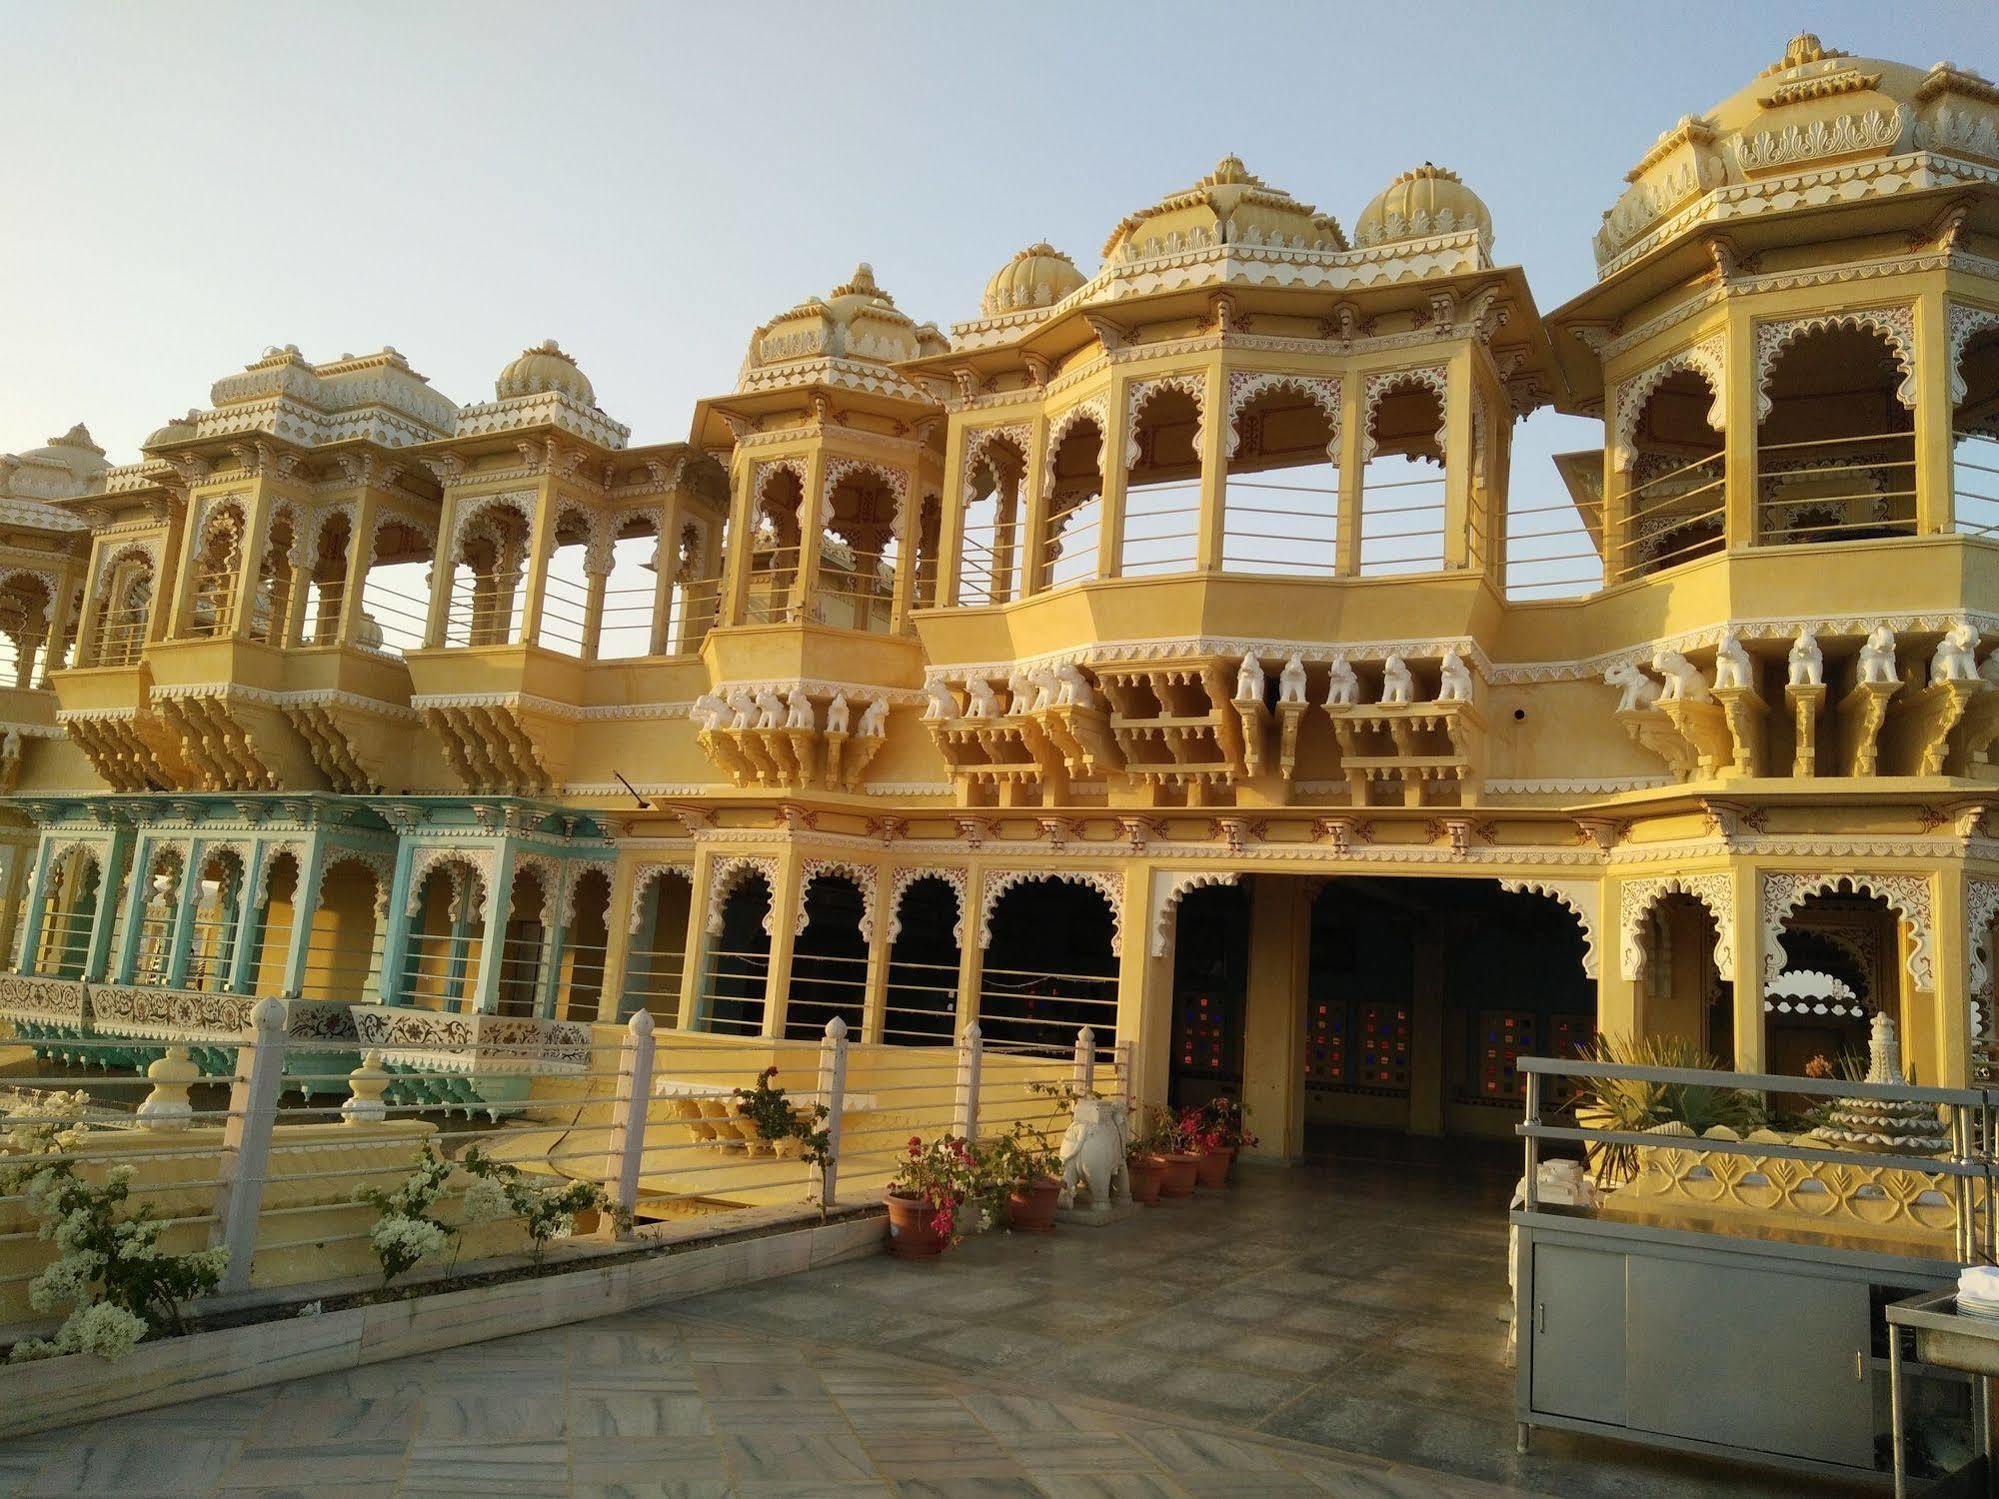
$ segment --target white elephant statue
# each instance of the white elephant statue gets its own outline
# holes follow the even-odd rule
[[[1664,681],[1660,701],[1706,702],[1711,700],[1711,692],[1708,684],[1701,674],[1683,654],[1662,647],[1653,655],[1652,668]]]
[[[1737,632],[1732,626],[1724,630],[1716,649],[1713,686],[1718,689],[1746,689],[1752,686],[1751,662]]]
[[[1815,687],[1824,685],[1824,653],[1810,629],[1801,629],[1792,644],[1788,658],[1788,685],[1798,687]]]
[[[1301,656],[1295,653],[1288,658],[1282,669],[1279,680],[1279,704],[1305,704],[1307,700],[1307,672]]]
[[[1400,654],[1389,654],[1384,663],[1383,689],[1380,702],[1389,705],[1410,704],[1414,699],[1414,684],[1413,675]]]
[[[1073,1207],[1075,1190],[1079,1180],[1088,1188],[1091,1208],[1106,1212],[1114,1201],[1129,1196],[1125,1110],[1120,1100],[1084,1097],[1075,1104],[1072,1119],[1058,1150],[1062,1168],[1060,1205]]]
[[[1894,633],[1884,624],[1876,627],[1870,634],[1859,652],[1857,664],[1858,680],[1863,683],[1886,685],[1900,683],[1896,660],[1896,645]]]
[[[1355,705],[1358,700],[1358,677],[1345,655],[1341,653],[1334,656],[1329,667],[1329,683],[1325,701],[1327,707],[1342,707]]]
[[[926,681],[923,687],[927,700],[922,717],[927,720],[951,720],[960,717],[959,705],[950,688],[939,680]]]
[[[1449,701],[1471,702],[1473,694],[1473,679],[1469,668],[1455,650],[1447,648],[1440,664],[1440,685],[1436,700],[1440,702]]]
[[[828,703],[826,729],[829,734],[844,734],[849,732],[851,709],[844,695],[836,692]]]
[[[786,728],[811,730],[816,729],[815,711],[809,698],[802,689],[796,689],[787,698]]]
[[[1975,681],[1979,677],[1975,656],[1978,639],[1978,632],[1967,623],[1961,622],[1950,627],[1936,648],[1931,663],[1931,683]]]
[[[1235,696],[1238,701],[1261,700],[1264,692],[1265,675],[1260,662],[1254,653],[1246,653],[1239,665],[1236,683]]]
[[[1621,694],[1617,712],[1639,711],[1651,708],[1661,695],[1661,686],[1634,663],[1620,662],[1606,669],[1603,680],[1608,685],[1619,689]]]

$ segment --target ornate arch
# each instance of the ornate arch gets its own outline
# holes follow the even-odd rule
[[[1843,873],[1764,873],[1761,883],[1761,918],[1765,943],[1764,974],[1766,982],[1781,973],[1786,960],[1781,941],[1783,926],[1793,912],[1810,896],[1826,894],[1868,894],[1880,898],[1909,925],[1911,937],[1907,966],[1910,978],[1918,990],[1934,989],[1933,961],[1934,931],[1932,900],[1928,876],[1863,872]]]
[[[1056,467],[1062,446],[1070,431],[1085,418],[1094,424],[1099,436],[1099,475],[1101,480],[1108,463],[1107,411],[1102,397],[1094,397],[1079,402],[1063,411],[1050,425],[1045,460],[1045,489],[1052,494],[1056,481]]]
[[[1288,373],[1234,371],[1229,377],[1224,453],[1225,458],[1234,458],[1239,450],[1241,434],[1238,423],[1242,412],[1257,399],[1276,390],[1290,390],[1313,402],[1327,419],[1330,431],[1327,453],[1330,461],[1338,463],[1342,431],[1342,387],[1339,377],[1322,377]]]
[[[77,837],[51,846],[48,853],[48,869],[53,873],[62,861],[73,855],[84,855],[98,871],[101,881],[105,865],[106,850],[103,844],[95,840]]]
[[[450,535],[446,564],[455,564],[462,560],[462,551],[469,527],[473,522],[498,510],[509,509],[519,514],[524,526],[526,539],[531,545],[534,535],[534,490],[518,490],[483,496],[472,502],[455,517]]]
[[[257,878],[256,904],[261,909],[267,907],[270,901],[272,880],[280,860],[289,856],[293,861],[296,876],[302,879],[305,869],[306,847],[302,841],[289,840],[266,845],[264,859]]]
[[[526,852],[516,855],[512,878],[517,881],[522,873],[533,873],[541,892],[540,921],[544,927],[551,926],[556,912],[562,878],[562,872],[557,860],[546,854]],[[506,916],[511,917],[512,887],[504,894],[507,902]]]
[[[1947,311],[1948,366],[1950,373],[1950,405],[1954,409],[1969,393],[1962,370],[1963,356],[1971,341],[1982,332],[1999,328],[1999,313],[1985,308],[1953,303]]]
[[[1874,332],[1887,342],[1904,377],[1895,392],[1897,401],[1913,412],[1917,405],[1914,314],[1912,307],[1888,307],[1824,314],[1806,318],[1756,324],[1753,354],[1759,423],[1770,414],[1773,403],[1768,389],[1777,363],[1784,351],[1801,337],[1836,329]]]
[[[604,877],[606,889],[605,919],[608,932],[610,921],[610,899],[615,880],[616,860],[604,859],[568,860],[561,865],[559,896],[560,918],[565,932],[574,922],[577,893],[584,878],[592,873]]]
[[[791,473],[797,481],[799,496],[795,517],[802,526],[809,497],[809,473],[807,463],[802,457],[779,457],[759,463],[752,469],[750,491],[750,528],[754,532],[757,519],[763,507],[768,481],[778,473]]]
[[[900,905],[908,889],[926,879],[934,879],[943,883],[954,895],[958,917],[952,932],[954,942],[962,948],[968,899],[968,875],[963,869],[914,867],[895,870],[892,875],[888,905],[889,922],[888,937],[891,944],[901,935]]]
[[[1966,919],[1969,960],[1968,993],[1991,1000],[1994,996],[1994,967],[1989,935],[1993,921],[1999,918],[1999,881],[1972,879],[1966,882]]]
[[[1657,902],[1671,894],[1684,894],[1700,902],[1715,920],[1718,934],[1713,959],[1720,978],[1732,978],[1736,913],[1733,877],[1725,871],[1705,874],[1664,876],[1623,882],[1620,888],[1619,915],[1620,976],[1629,982],[1643,975],[1648,958],[1643,939],[1644,922]]]
[[[161,871],[161,865],[168,856],[172,856],[177,862],[180,873],[178,879],[186,879],[189,860],[189,847],[185,841],[168,839],[153,843],[150,848],[143,878],[149,884]]]
[[[415,917],[421,910],[423,895],[430,874],[441,869],[450,881],[454,902],[470,899],[467,914],[476,919],[484,904],[493,873],[493,855],[490,849],[473,850],[440,844],[416,849],[412,856],[406,916]],[[466,882],[467,874],[473,878],[469,888]]]
[[[978,946],[983,950],[989,948],[992,939],[991,922],[999,901],[1011,890],[1021,885],[1042,882],[1075,884],[1093,889],[1105,900],[1112,920],[1111,949],[1113,957],[1121,957],[1123,936],[1123,876],[1117,872],[1100,870],[1015,869],[989,872],[983,883]]]
[[[628,917],[628,932],[637,933],[642,922],[644,899],[648,891],[663,878],[670,875],[684,880],[692,887],[694,870],[692,863],[651,862],[638,864],[634,871]]]
[[[100,589],[104,586],[112,571],[122,562],[135,558],[144,560],[156,579],[159,570],[160,538],[154,538],[128,541],[108,550],[98,569],[97,582]]]
[[[986,449],[997,442],[1004,442],[1014,447],[1020,457],[1023,483],[1027,475],[1032,439],[1031,427],[1025,423],[977,428],[967,434],[965,455],[963,461],[963,504],[970,505],[974,498],[974,482],[980,460],[986,456]]]
[[[778,885],[778,861],[772,857],[741,855],[718,860],[712,869],[705,929],[710,935],[719,935],[723,928],[723,909],[728,897],[746,876],[759,875],[764,879],[770,896],[769,905],[761,924],[767,936],[773,935]]]
[[[1585,945],[1583,965],[1586,976],[1593,980],[1599,978],[1599,943],[1598,939],[1599,887],[1595,881],[1530,878],[1501,878],[1498,882],[1502,890],[1512,893],[1542,896],[1560,905],[1574,916],[1580,926]]]
[[[1379,372],[1367,375],[1364,382],[1362,399],[1363,461],[1371,459],[1377,450],[1373,423],[1376,410],[1382,399],[1394,390],[1411,387],[1426,389],[1436,395],[1441,423],[1434,437],[1441,457],[1448,454],[1448,368],[1442,364]]]
[[[247,845],[242,841],[234,839],[221,839],[204,842],[201,847],[201,858],[204,868],[210,859],[225,856],[234,856],[240,874],[247,880],[250,870],[250,857]]]
[[[863,905],[857,928],[864,943],[872,941],[876,907],[878,871],[872,867],[851,861],[828,859],[807,859],[803,865],[800,883],[798,909],[795,917],[794,936],[802,935],[807,927],[806,897],[812,883],[819,878],[836,877],[849,879],[861,893]]]
[[[8,567],[0,570],[0,590],[17,577],[41,583],[46,599],[41,615],[43,626],[51,624],[60,589],[58,577],[53,571],[20,567]]]
[[[380,539],[384,530],[391,526],[401,526],[425,538],[435,559],[437,533],[434,525],[417,518],[382,508],[376,514],[369,541],[369,560],[371,567],[380,555]]]
[[[352,849],[323,847],[321,851],[321,876],[344,864],[353,864],[365,869],[372,877],[375,891],[373,907],[376,920],[381,923],[388,916],[393,878],[393,857],[386,853]]]
[[[1197,462],[1202,449],[1202,434],[1207,418],[1205,377],[1198,373],[1177,373],[1131,382],[1127,392],[1125,469],[1127,473],[1138,464],[1141,453],[1138,437],[1140,420],[1145,406],[1156,396],[1169,391],[1177,391],[1190,397],[1196,408],[1196,427],[1193,441]]]
[[[1196,889],[1239,885],[1240,877],[1237,871],[1203,871],[1162,872],[1155,884],[1150,926],[1150,955],[1156,958],[1166,956],[1171,933],[1169,925],[1184,897]]]
[[[1633,461],[1636,425],[1657,389],[1674,373],[1688,371],[1700,376],[1711,391],[1712,401],[1705,421],[1716,433],[1725,431],[1726,333],[1718,333],[1667,356],[1651,367],[1619,384],[1614,395],[1615,411],[1611,435],[1618,468],[1627,470]]]
[[[910,477],[908,473],[874,460],[839,457],[829,460],[826,464],[821,494],[821,525],[831,521],[833,496],[840,484],[858,474],[871,474],[881,479],[895,498],[889,535],[899,537],[908,494]]]
[[[350,548],[355,544],[356,505],[352,500],[329,505],[314,512],[294,530],[295,540],[305,545],[305,565],[309,566],[318,558],[327,529],[337,520],[345,519],[348,529],[348,543]]]

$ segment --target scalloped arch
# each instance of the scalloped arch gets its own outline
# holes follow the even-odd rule
[[[905,895],[913,886],[925,880],[936,880],[945,885],[954,896],[958,917],[952,929],[953,941],[962,948],[968,897],[968,875],[963,869],[915,867],[896,870],[892,876],[888,906],[888,939],[892,944],[901,934],[900,906]]]
[[[705,929],[709,935],[720,935],[723,928],[723,911],[728,898],[746,877],[759,876],[764,879],[770,899],[760,926],[767,936],[774,935],[775,899],[778,888],[778,861],[773,857],[742,855],[718,860],[712,868]]]
[[[1437,399],[1440,422],[1435,439],[1440,456],[1448,456],[1448,368],[1441,365],[1415,367],[1369,374],[1364,380],[1361,410],[1363,461],[1371,459],[1376,451],[1374,420],[1376,410],[1383,398],[1395,390],[1413,387],[1429,390]]]
[[[1338,463],[1342,434],[1342,385],[1339,377],[1324,377],[1282,372],[1237,372],[1230,373],[1224,457],[1233,459],[1239,451],[1241,436],[1239,421],[1244,410],[1261,396],[1280,390],[1290,390],[1314,402],[1328,421],[1330,433],[1327,454],[1330,461]]]
[[[1540,896],[1555,902],[1574,916],[1580,926],[1585,946],[1583,965],[1586,976],[1593,980],[1599,978],[1599,942],[1597,928],[1599,893],[1596,881],[1582,881],[1529,878],[1500,878],[1498,882],[1502,890],[1512,893]]]
[[[1778,361],[1791,344],[1804,337],[1825,331],[1844,330],[1873,332],[1886,341],[1904,377],[1894,393],[1898,402],[1913,412],[1917,404],[1914,312],[1907,306],[1825,313],[1813,317],[1758,324],[1755,331],[1754,356],[1758,422],[1768,417],[1773,405],[1769,387]]]
[[[987,449],[1001,444],[1013,448],[1017,456],[1023,477],[1027,472],[1032,436],[1029,424],[1020,423],[979,428],[968,433],[963,468],[962,503],[969,506],[974,500],[976,478],[981,461],[988,461]]]
[[[1725,401],[1726,335],[1720,333],[1668,355],[1646,370],[1620,384],[1615,394],[1616,412],[1612,433],[1616,461],[1620,469],[1628,469],[1634,460],[1636,427],[1654,393],[1673,373],[1690,372],[1703,379],[1713,397],[1705,421],[1717,433],[1725,431],[1726,406]]]
[[[1715,920],[1718,934],[1713,959],[1721,979],[1732,978],[1736,914],[1733,877],[1725,872],[1679,876],[1673,875],[1625,882],[1620,886],[1619,911],[1620,972],[1622,979],[1635,980],[1643,975],[1648,958],[1643,939],[1643,924],[1656,902],[1675,892],[1699,901]]]
[[[844,878],[854,885],[862,897],[862,910],[858,923],[859,934],[864,942],[872,942],[876,908],[878,873],[873,867],[852,861],[832,859],[807,859],[802,868],[793,936],[800,936],[806,931],[808,922],[807,894],[812,883],[823,878]]]
[[[1870,894],[1882,900],[1910,926],[1910,944],[1906,965],[1911,981],[1918,990],[1934,989],[1933,953],[1934,947],[1933,905],[1928,876],[1857,871],[1841,873],[1764,873],[1761,883],[1761,919],[1765,943],[1764,976],[1766,982],[1778,976],[1786,961],[1781,941],[1783,926],[1793,912],[1810,896],[1829,894]]]
[[[637,933],[643,921],[643,902],[648,892],[663,879],[671,876],[684,880],[691,888],[693,881],[693,865],[689,862],[650,862],[638,865],[634,871],[628,918],[628,932]]]
[[[1108,419],[1106,407],[1100,398],[1089,398],[1067,408],[1050,422],[1044,466],[1044,488],[1052,493],[1056,482],[1056,467],[1064,441],[1073,429],[1085,420],[1095,425],[1099,440],[1098,472],[1101,480],[1107,469],[1107,441]]]
[[[1197,889],[1238,886],[1241,878],[1237,871],[1202,871],[1162,872],[1155,888],[1155,905],[1150,925],[1150,956],[1165,957],[1172,932],[1171,924],[1183,899]]]
[[[978,946],[983,950],[989,948],[992,940],[991,922],[1000,901],[1013,888],[1032,883],[1070,883],[1095,890],[1105,901],[1112,920],[1111,951],[1114,957],[1122,957],[1123,929],[1123,878],[1118,872],[1098,870],[1026,869],[988,872],[983,884]]]
[[[531,544],[534,538],[534,495],[532,491],[522,490],[483,496],[471,503],[454,518],[448,551],[450,563],[455,564],[465,561],[462,554],[468,531],[473,522],[498,510],[512,510],[520,516],[523,523],[525,540]]]
[[[1127,473],[1136,466],[1141,456],[1139,433],[1145,407],[1157,396],[1171,392],[1184,394],[1192,400],[1197,415],[1193,443],[1197,459],[1202,450],[1202,437],[1207,418],[1205,377],[1197,373],[1175,373],[1134,381],[1127,389],[1127,407],[1125,469]]]

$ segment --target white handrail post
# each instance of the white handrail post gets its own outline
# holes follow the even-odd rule
[[[641,1009],[631,1017],[621,1047],[615,1121],[605,1167],[606,1184],[613,1209],[627,1215],[635,1211],[644,1152],[656,1045],[654,1020],[648,1010]]]
[[[1096,1052],[1095,1032],[1090,1026],[1079,1028],[1075,1044],[1072,1080],[1074,1092],[1086,1097],[1093,1094]]]
[[[261,1204],[269,1168],[272,1138],[282,1078],[285,1040],[285,1007],[279,999],[266,997],[254,1005],[245,1036],[238,1049],[218,1167],[219,1184],[211,1242],[229,1255],[217,1290],[225,1295],[249,1290]]]
[[[821,1100],[828,1110],[826,1127],[829,1139],[827,1157],[820,1167],[819,1200],[822,1211],[832,1206],[836,1197],[848,1047],[848,1028],[841,1016],[835,1015],[826,1024],[820,1047],[818,1089]]]
[[[954,1132],[969,1142],[977,1138],[982,1047],[982,1031],[976,1021],[966,1027],[959,1044],[956,1089]]]

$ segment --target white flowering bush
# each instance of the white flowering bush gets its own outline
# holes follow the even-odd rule
[[[38,1236],[55,1244],[58,1256],[29,1282],[28,1297],[32,1309],[47,1314],[71,1308],[53,1339],[28,1339],[16,1344],[8,1357],[17,1361],[81,1352],[119,1358],[148,1335],[184,1332],[183,1304],[216,1288],[227,1262],[226,1250],[211,1249],[176,1255],[163,1252],[159,1242],[164,1226],[145,1205],[127,1209],[133,1167],[113,1166],[99,1185],[79,1174],[75,1151],[89,1133],[83,1117],[88,1095],[80,1091],[21,1100],[8,1106],[0,1184],[22,1194],[39,1223]]]
[[[412,1174],[392,1192],[371,1185],[356,1189],[355,1200],[374,1206],[381,1215],[369,1236],[382,1270],[385,1286],[425,1259],[440,1256],[456,1235],[456,1230],[432,1218],[431,1211],[444,1195],[453,1168],[427,1140],[420,1149]]]
[[[542,1262],[549,1241],[571,1235],[577,1215],[585,1211],[612,1212],[608,1194],[595,1182],[571,1180],[558,1185],[542,1185],[512,1165],[492,1159],[473,1146],[460,1164],[475,1178],[465,1200],[467,1223],[507,1216],[519,1217],[527,1234],[535,1263]],[[473,1218],[475,1195],[486,1217]],[[627,1221],[625,1215],[616,1214],[621,1226]]]

